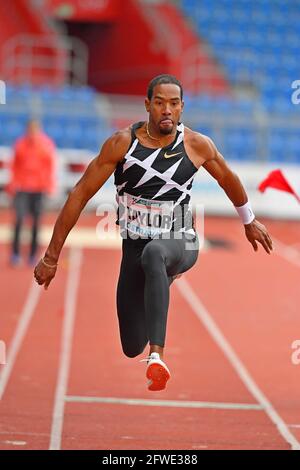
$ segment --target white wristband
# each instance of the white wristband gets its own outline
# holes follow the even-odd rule
[[[238,207],[236,205],[235,207],[244,225],[250,224],[253,220],[254,220],[255,216],[252,210],[251,206],[249,202],[248,202],[243,205]]]

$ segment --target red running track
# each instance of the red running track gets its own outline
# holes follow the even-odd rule
[[[288,449],[300,449],[300,366],[292,363],[292,342],[300,338],[299,296],[300,253],[299,246],[299,223],[266,222],[276,241],[274,252],[270,257],[261,250],[255,254],[244,237],[240,224],[236,220],[206,219],[206,238],[223,238],[231,243],[231,248],[215,247],[201,253],[196,266],[172,286],[165,359],[173,375],[165,392],[147,392],[144,364],[139,362],[144,356],[129,360],[121,352],[115,306],[115,294],[120,258],[119,249],[64,248],[57,276],[47,292],[33,284],[31,268],[13,269],[7,266],[7,246],[1,246],[1,300],[0,339],[7,343],[7,364],[0,366],[0,449]],[[82,218],[81,224],[95,224],[95,220],[88,216]]]

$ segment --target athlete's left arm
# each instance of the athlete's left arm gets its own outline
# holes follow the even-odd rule
[[[204,155],[205,161],[202,165],[211,176],[215,179],[225,192],[236,208],[242,206],[249,201],[245,190],[237,174],[234,173],[209,137],[201,136],[202,140],[201,145],[202,155]],[[272,240],[265,226],[255,218],[252,222],[244,225],[245,230],[245,234],[248,240],[252,245],[256,252],[258,249],[257,241],[261,244],[267,253],[270,254],[272,250]]]

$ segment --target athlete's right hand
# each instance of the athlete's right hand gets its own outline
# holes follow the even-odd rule
[[[40,285],[44,285],[44,289],[47,290],[50,283],[55,276],[57,268],[57,266],[51,267],[46,266],[41,259],[38,264],[36,266],[34,270],[34,275],[36,282]]]

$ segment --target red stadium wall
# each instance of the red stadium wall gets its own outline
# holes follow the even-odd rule
[[[110,21],[94,23],[76,23],[73,18],[67,23],[70,34],[80,37],[88,46],[90,55],[89,72],[89,84],[104,92],[120,94],[129,94],[144,95],[147,84],[152,77],[161,73],[172,73],[182,80],[185,89],[190,91],[209,90],[213,92],[227,92],[229,86],[218,67],[202,46],[197,35],[193,32],[176,7],[166,4],[148,4],[134,0],[119,1],[119,13]],[[209,68],[209,76],[204,76],[194,73],[199,66],[204,70]]]
[[[1,50],[0,69],[1,77],[12,82],[23,83],[26,77],[30,77],[29,81],[34,84],[45,83],[51,83],[54,75],[55,77],[55,83],[60,85],[65,79],[63,73],[59,71],[58,66],[61,61],[66,59],[61,54],[57,52],[57,47],[58,37],[56,33],[47,23],[40,10],[35,10],[27,0],[11,0],[6,2],[0,1],[0,16],[1,20],[0,37]],[[29,75],[28,70],[22,69],[22,66],[18,65],[16,59],[25,54],[29,47],[30,47],[31,60],[43,55],[47,59],[53,63],[53,69],[46,69],[37,63],[32,67]],[[20,35],[31,35],[43,38],[48,38],[48,43],[44,46],[36,39],[34,46],[29,46],[26,38],[20,39]],[[19,39],[15,42],[18,35]]]
[[[120,9],[120,4],[122,0],[46,0],[46,7],[50,15],[63,19],[67,19],[73,21],[85,21],[89,22],[102,21],[112,21],[118,16]]]
[[[144,94],[146,85],[150,77],[163,71],[169,71],[169,64],[166,64],[166,58],[163,50],[152,50],[153,34],[151,26],[144,21],[136,1],[129,0],[120,3],[120,14],[114,22],[107,24],[95,24],[84,27],[73,22],[68,23],[70,35],[77,35],[88,45],[90,57],[89,64],[89,83],[104,92],[122,94]]]
[[[61,84],[67,79],[62,65],[66,59],[64,53],[56,47],[59,39],[58,33],[48,25],[44,18],[46,14],[64,19],[68,27],[69,34],[81,38],[88,46],[90,58],[89,62],[88,83],[101,91],[111,93],[144,95],[147,84],[152,77],[161,73],[170,73],[176,75],[183,83],[185,90],[192,92],[207,91],[215,93],[228,91],[229,87],[217,65],[205,50],[196,34],[191,29],[179,10],[172,4],[164,3],[153,4],[136,0],[96,0],[83,2],[78,0],[47,0],[48,9],[35,10],[29,0],[11,0],[7,2],[0,2],[0,15],[1,21],[0,38],[2,46],[2,62],[0,66],[1,78],[21,83],[27,80],[34,84],[43,83]],[[16,65],[16,56],[24,58],[29,46],[24,42],[14,47],[13,52],[6,47],[7,41],[20,34],[28,34],[41,36],[42,40],[31,46],[31,55],[26,62],[34,62],[41,54],[45,61],[52,64],[52,68],[45,68],[36,62],[29,75],[23,65]],[[45,37],[49,37],[47,45],[42,44]]]

